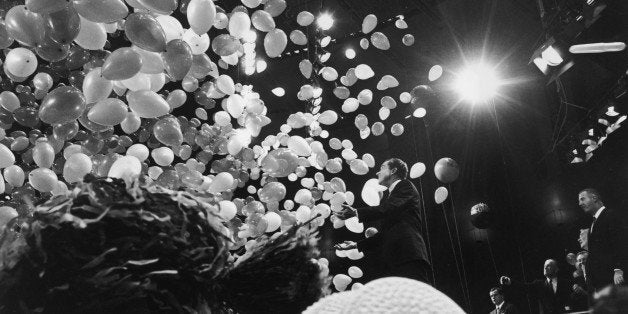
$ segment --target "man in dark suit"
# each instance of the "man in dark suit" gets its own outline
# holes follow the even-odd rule
[[[584,311],[589,309],[589,298],[588,287],[586,283],[586,269],[585,265],[588,257],[588,251],[582,251],[577,254],[575,266],[576,270],[573,274],[573,292],[570,297],[571,301],[571,311]]]
[[[491,300],[495,307],[489,314],[518,314],[518,311],[514,305],[505,301],[504,295],[501,287],[495,287],[490,290],[489,296]]]
[[[628,266],[628,232],[626,231],[628,227],[624,214],[610,208],[605,207],[597,190],[588,188],[581,191],[578,197],[579,201],[579,205],[585,212],[593,217],[593,221],[589,229],[587,238],[589,255],[585,268],[587,282],[591,287],[596,292],[608,285],[624,283],[624,271]]]
[[[527,293],[534,295],[538,299],[539,313],[544,314],[552,314],[563,313],[569,309],[569,305],[574,286],[566,280],[558,277],[558,269],[557,262],[552,259],[547,259],[544,264],[544,279],[538,279],[528,283],[519,284],[525,289]],[[510,277],[502,276],[499,281],[503,285],[511,285]]]
[[[373,236],[358,242],[349,241],[336,245],[337,249],[345,250],[357,248],[361,251],[378,251],[383,262],[382,277],[393,276],[403,277],[428,282],[428,273],[431,269],[426,250],[426,246],[420,232],[421,220],[420,211],[421,205],[419,193],[411,181],[406,179],[408,171],[406,163],[399,159],[393,158],[383,163],[377,175],[380,184],[388,188],[384,193],[379,206],[358,208],[358,209],[345,205],[342,210],[334,214],[341,219],[347,219],[356,215],[361,222],[369,222],[380,221],[380,231]]]

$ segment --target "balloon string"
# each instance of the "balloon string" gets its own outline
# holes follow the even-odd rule
[[[458,225],[456,216],[456,212],[454,203],[453,190],[449,183],[450,198],[455,230],[458,243],[458,248],[460,256],[461,263],[464,282],[466,289],[467,298],[469,309],[472,311],[470,300],[470,295],[468,286],[468,282],[462,247]]]
[[[495,120],[499,143],[500,149],[500,153],[504,169],[504,173],[506,184],[506,189],[509,205],[509,210],[511,221],[515,230],[514,237],[515,246],[516,246],[519,258],[520,265],[524,282],[527,282],[525,270],[524,262],[521,250],[518,233],[518,224],[514,223],[516,221],[512,199],[511,190],[509,179],[508,170],[506,166],[506,161],[503,150],[503,140],[502,136],[498,117],[494,100],[490,100],[490,106],[493,111],[493,113]],[[529,296],[526,293],[526,298],[529,310],[532,312],[532,308]]]
[[[422,181],[421,177],[419,177],[419,182],[421,205],[421,214],[423,219],[424,225],[422,228],[426,237],[426,244],[428,252],[428,257],[432,270],[431,274],[433,286],[436,286],[435,266],[434,268],[433,264],[432,253],[429,232],[429,227],[424,195]],[[419,155],[416,140],[416,134],[414,126],[414,120],[411,120],[411,124],[413,141],[416,160],[419,163]]]
[[[487,242],[491,259],[495,272],[496,277],[499,281],[499,273],[494,256],[491,243],[490,242],[490,238],[488,235],[488,231],[487,234]]]

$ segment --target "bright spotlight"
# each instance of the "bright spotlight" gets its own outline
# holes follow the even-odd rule
[[[563,59],[558,52],[553,46],[549,46],[541,53],[541,57],[551,66],[556,66],[560,64],[564,61]]]
[[[458,74],[454,86],[463,99],[467,100],[473,103],[482,102],[486,101],[494,97],[500,84],[499,79],[493,68],[487,66],[482,64],[470,66]]]
[[[321,13],[317,19],[317,25],[323,30],[328,30],[333,26],[334,22],[334,20],[331,14],[327,13]]]

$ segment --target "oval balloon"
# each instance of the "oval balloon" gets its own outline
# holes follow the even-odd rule
[[[264,39],[264,47],[268,57],[273,58],[280,56],[285,49],[287,45],[287,36],[283,30],[275,28],[267,33]]]
[[[88,20],[97,23],[112,23],[123,19],[129,14],[128,8],[122,0],[73,0],[72,2],[79,15]]]
[[[434,197],[435,199],[436,204],[441,204],[447,199],[448,195],[448,190],[444,187],[440,187],[436,189]]]
[[[155,136],[155,138],[165,145],[174,146],[178,146],[182,144],[183,140],[183,136],[181,131],[181,127],[178,120],[173,117],[164,117],[156,122],[153,127],[153,133]]]
[[[83,18],[81,18],[81,24],[79,32],[77,36],[74,40],[79,46],[85,49],[90,50],[99,50],[103,49],[106,43],[107,39],[107,34],[103,24],[96,23]]]
[[[25,46],[34,47],[39,43],[43,41],[45,34],[44,18],[41,15],[28,10],[24,5],[19,5],[12,7],[6,14],[5,19],[5,25],[9,36]]]
[[[191,0],[188,5],[186,15],[191,29],[199,35],[201,35],[208,32],[214,24],[216,16],[216,8],[212,0]]]
[[[127,94],[127,98],[129,106],[139,117],[146,118],[154,118],[162,116],[168,113],[170,108],[166,100],[153,91],[141,90],[140,91],[130,92]]]
[[[91,70],[85,77],[83,81],[82,89],[87,103],[94,103],[105,99],[111,94],[113,87],[113,82],[103,77],[101,68],[99,67]]]
[[[132,43],[142,49],[154,52],[163,52],[166,48],[166,37],[164,31],[158,21],[148,13],[137,12],[129,15],[126,20],[125,25],[125,34]]]
[[[28,176],[29,182],[33,188],[43,193],[50,192],[57,186],[58,179],[56,175],[52,170],[45,168],[38,168],[31,171]]]
[[[86,99],[82,92],[76,88],[71,86],[62,86],[53,90],[45,96],[39,109],[39,118],[44,122],[50,124],[62,124],[70,122],[78,118],[82,114],[86,107]]]
[[[129,47],[123,47],[113,51],[106,59],[102,67],[102,73],[103,77],[109,80],[124,80],[132,77],[139,72],[142,67],[142,60],[141,55],[131,48]]]
[[[83,180],[84,176],[92,171],[92,161],[90,157],[83,153],[76,153],[69,156],[64,165],[63,172],[63,176],[65,180],[69,183],[79,182]]]
[[[411,167],[410,174],[410,178],[414,179],[420,177],[425,173],[426,167],[422,162],[417,162]]]
[[[230,35],[234,37],[239,39],[243,37],[250,29],[251,25],[251,21],[247,13],[243,12],[234,12],[230,18],[228,27]]]
[[[63,0],[26,0],[25,5],[28,10],[32,12],[40,14],[44,14],[58,11],[62,9],[67,6],[67,1]]]
[[[192,66],[193,58],[192,51],[188,43],[180,39],[176,39],[169,42],[166,47],[166,51],[161,55],[166,69],[172,80],[182,80],[187,74]]]
[[[81,21],[78,13],[73,5],[67,5],[61,10],[44,15],[46,31],[47,36],[54,41],[60,44],[71,44],[78,35],[81,27]]]
[[[8,52],[5,59],[6,69],[8,71],[13,75],[20,77],[27,77],[34,73],[37,68],[38,63],[35,54],[30,50],[23,48],[19,47],[14,49],[13,49]]]
[[[272,16],[267,11],[261,10],[257,10],[252,14],[251,19],[252,25],[257,29],[263,32],[268,32],[274,29],[276,26],[275,22]]]
[[[456,180],[459,174],[459,167],[457,163],[453,159],[449,158],[442,158],[438,160],[434,167],[434,171],[437,178],[440,181],[447,184],[452,182]]]
[[[128,109],[126,104],[122,100],[115,98],[107,98],[96,103],[89,111],[87,115],[88,119],[93,122],[101,125],[110,126],[114,126],[119,124],[124,121],[127,115]]]

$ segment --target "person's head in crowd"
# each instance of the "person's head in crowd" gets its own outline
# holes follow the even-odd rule
[[[597,210],[603,206],[602,199],[599,192],[595,189],[591,188],[586,188],[580,192],[578,197],[579,205],[584,211],[586,213],[590,215],[594,215],[597,211]]]
[[[503,291],[501,287],[493,287],[490,291],[489,295],[491,300],[493,303],[493,304],[497,306],[501,304],[505,301]]]
[[[397,180],[402,180],[406,178],[408,171],[408,167],[406,163],[400,159],[396,158],[392,158],[387,160],[382,164],[379,172],[377,172],[379,184],[389,187],[391,184]]]
[[[628,313],[628,287],[624,286],[615,286],[609,286],[605,288],[596,294],[595,301],[594,305],[592,309],[592,314],[619,314]]]
[[[553,278],[557,276],[558,270],[558,266],[556,260],[552,259],[549,259],[545,261],[543,271],[545,277],[549,278]]]
[[[588,256],[588,252],[586,251],[582,251],[578,253],[576,257],[576,261],[575,266],[577,270],[581,272],[583,271],[583,267],[586,263]]]

